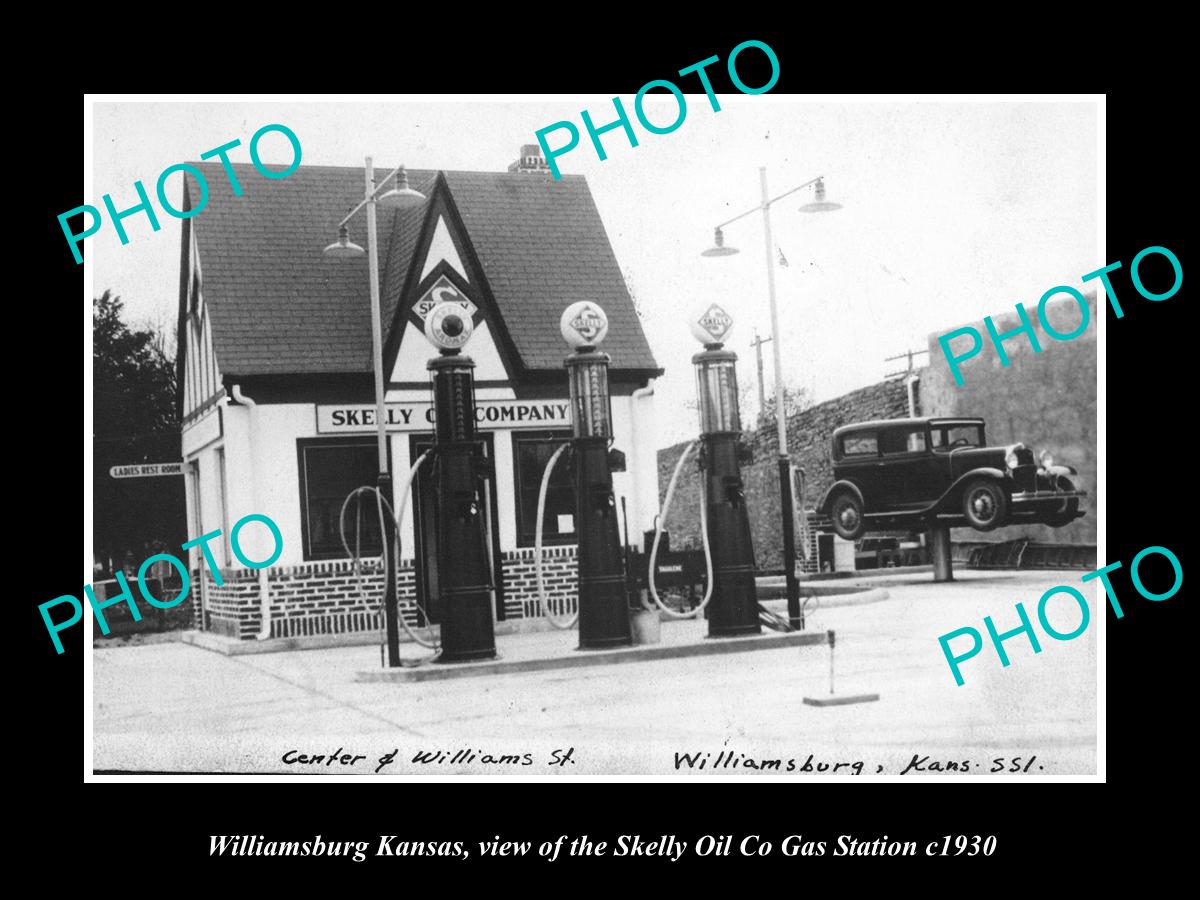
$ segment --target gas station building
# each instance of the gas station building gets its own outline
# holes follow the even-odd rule
[[[222,583],[209,573],[198,547],[189,550],[197,628],[241,639],[380,632],[383,580],[377,510],[371,499],[345,515],[350,544],[368,559],[360,579],[343,544],[338,521],[347,495],[378,477],[367,259],[331,260],[321,256],[342,217],[364,194],[364,168],[302,166],[285,179],[267,180],[253,166],[231,164],[243,194],[236,197],[221,164],[193,163],[207,178],[208,199],[202,215],[183,220],[178,331],[182,434],[189,537],[222,531],[209,545]],[[536,505],[544,465],[556,448],[572,434],[560,315],[574,301],[591,301],[607,312],[614,446],[626,454],[626,471],[613,474],[625,543],[636,544],[654,522],[659,498],[652,384],[660,374],[586,181],[581,175],[552,180],[535,147],[526,147],[507,173],[408,170],[409,184],[428,198],[414,211],[380,209],[378,236],[389,446],[395,507],[399,506],[406,472],[433,439],[431,387],[426,363],[438,353],[423,335],[425,315],[440,301],[458,302],[471,317],[475,331],[463,351],[475,361],[476,423],[495,474],[484,497],[495,583],[494,614],[498,621],[539,617],[533,558]],[[416,594],[437,622],[436,481],[422,467],[401,520],[400,610],[410,624],[418,621]],[[574,609],[576,586],[575,503],[569,469],[558,465],[548,489],[543,540],[548,594]],[[283,553],[270,568],[258,571],[242,566],[230,552],[229,527],[248,514],[265,514],[279,526]],[[266,528],[256,525],[244,529],[238,540],[251,560],[266,559],[273,546]],[[366,224],[360,215],[349,222],[350,240],[367,245]],[[203,194],[190,175],[183,202],[189,210]]]

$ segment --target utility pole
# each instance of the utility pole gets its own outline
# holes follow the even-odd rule
[[[898,355],[887,357],[883,361],[890,362],[903,359],[907,359],[907,367],[902,370],[885,373],[884,377],[888,378],[900,376],[911,375],[915,372],[914,355],[928,354],[928,349],[918,350],[914,350],[910,349],[905,352]]]
[[[760,338],[755,328],[755,336],[751,344],[756,353],[758,384],[759,416],[761,417],[765,410],[765,397],[764,374],[762,344],[772,341],[772,338]]]

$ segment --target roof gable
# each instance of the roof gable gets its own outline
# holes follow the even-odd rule
[[[384,355],[385,371],[396,373],[396,361],[402,345],[415,339],[419,349],[427,359],[434,352],[423,337],[426,315],[439,301],[465,302],[476,330],[489,332],[502,365],[501,377],[511,381],[518,373],[520,362],[510,334],[489,288],[470,237],[463,228],[460,216],[443,175],[439,173],[429,197],[420,233],[408,261],[409,272],[390,321]],[[472,342],[467,342],[465,353],[472,355]]]
[[[482,288],[483,307],[501,355],[512,372],[559,370],[567,350],[557,330],[560,311],[579,298],[603,305],[611,324],[605,348],[613,357],[613,367],[649,376],[658,370],[583,176],[566,176],[560,181],[529,174],[408,170],[410,185],[432,199],[413,211],[378,210],[382,314],[390,360],[394,360],[403,326],[399,306],[440,274],[459,278],[452,261],[436,262],[423,279],[413,266],[414,254],[434,241],[437,225],[433,210],[441,210],[472,291]],[[227,379],[254,375],[370,373],[371,335],[367,259],[329,260],[320,251],[337,236],[337,222],[364,196],[364,170],[359,167],[301,166],[285,179],[266,179],[250,164],[231,164],[244,192],[235,198],[221,163],[192,163],[208,182],[209,202],[200,214],[188,220],[203,267],[205,301],[211,316],[212,338]],[[356,215],[348,224],[351,241],[367,246],[365,215]],[[185,210],[199,194],[193,174],[185,181]]]
[[[371,366],[371,335],[366,258],[333,260],[324,257],[321,250],[337,236],[337,222],[365,195],[364,169],[302,165],[286,179],[267,180],[251,165],[231,164],[245,194],[236,198],[220,164],[192,163],[206,178],[210,198],[204,210],[189,221],[202,265],[204,296],[211,315],[213,338],[226,378],[269,374],[370,372]],[[380,208],[378,218],[380,236],[403,247],[406,214]],[[366,246],[366,216],[357,215],[348,224],[350,240]],[[199,196],[193,175],[186,176],[185,209]],[[411,179],[419,191],[432,182],[434,173]]]

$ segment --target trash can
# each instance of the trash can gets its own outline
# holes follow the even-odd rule
[[[632,637],[634,645],[654,644],[660,642],[661,636],[661,620],[658,608],[649,602],[648,591],[642,590],[640,594],[642,609],[630,609]]]

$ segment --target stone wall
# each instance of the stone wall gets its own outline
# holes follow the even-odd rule
[[[1057,530],[1041,525],[1012,526],[984,534],[967,530],[954,532],[974,540],[1004,541],[1021,537],[1054,543],[1092,543],[1096,542],[1097,370],[1095,295],[1089,295],[1090,325],[1078,339],[1060,342],[1047,335],[1037,319],[1036,306],[1027,306],[1041,350],[1035,353],[1025,334],[1003,342],[1011,364],[1002,366],[981,322],[968,323],[983,334],[983,352],[962,364],[964,386],[957,387],[936,338],[951,327],[929,337],[930,365],[917,371],[920,380],[913,388],[917,416],[977,416],[985,419],[987,440],[992,445],[1021,442],[1035,450],[1051,449],[1056,462],[1078,468],[1077,487],[1088,492],[1085,517]],[[806,473],[802,507],[810,511],[832,483],[831,436],[835,428],[858,421],[908,417],[909,403],[905,379],[899,378],[862,388],[788,417],[788,447],[793,463]],[[777,431],[773,420],[765,420],[743,437],[753,448],[753,462],[742,469],[758,567],[769,570],[782,568],[782,531],[780,521]],[[694,455],[680,476],[665,527],[675,549],[699,548],[699,474]],[[1078,306],[1071,298],[1049,302],[1046,315],[1059,333],[1073,332],[1081,320]],[[660,505],[676,464],[687,443],[658,451]],[[997,331],[1003,333],[1021,324],[1015,311],[992,316]],[[810,548],[804,570],[814,571],[815,543],[805,540],[798,527],[798,544]],[[954,342],[954,351],[969,341],[961,338]]]
[[[788,450],[794,465],[804,470],[803,508],[810,511],[833,481],[830,451],[832,430],[842,425],[864,420],[905,417],[909,414],[907,387],[901,379],[871,385],[797,413],[788,419]],[[753,449],[753,462],[742,469],[757,565],[764,569],[780,569],[783,565],[777,430],[773,420],[763,420],[755,430],[743,436]],[[671,545],[673,549],[699,548],[699,475],[694,454],[680,474],[665,527],[671,534]],[[683,443],[658,451],[660,505],[677,460],[688,444]],[[799,521],[797,525],[797,544],[807,548],[804,570],[815,571],[815,534],[802,535]]]

